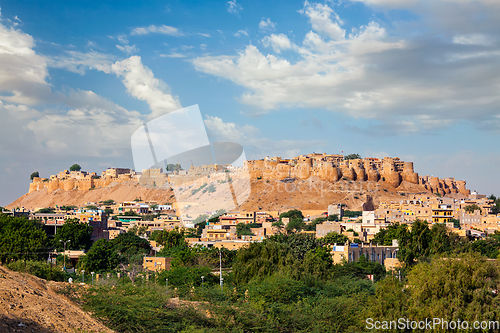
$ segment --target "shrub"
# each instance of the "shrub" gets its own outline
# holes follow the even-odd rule
[[[52,265],[48,263],[44,262],[30,260],[26,261],[18,260],[8,264],[7,267],[14,271],[27,273],[38,277],[46,280],[61,281],[66,281],[68,276],[70,276],[65,273],[60,266],[56,266],[52,267]]]

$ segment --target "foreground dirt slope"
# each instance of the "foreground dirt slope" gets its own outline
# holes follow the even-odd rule
[[[370,194],[374,199],[375,204],[386,201],[397,201],[410,198],[414,194],[434,196],[422,186],[404,182],[397,188],[392,187],[384,182],[363,182],[341,181],[335,183],[325,182],[315,176],[305,180],[294,180],[290,183],[277,180],[251,180],[251,196],[238,208],[243,210],[258,211],[281,211],[294,208],[304,210],[326,210],[329,204],[343,203],[353,210],[359,210],[365,201],[365,195]],[[169,189],[154,189],[142,187],[136,182],[132,181],[87,191],[72,190],[68,191],[58,190],[48,193],[46,188],[24,195],[5,207],[9,209],[23,207],[32,209],[65,205],[82,206],[89,202],[97,202],[112,199],[118,202],[129,201],[139,198],[148,201],[154,201],[162,204],[167,202],[171,203],[175,202],[174,192]],[[199,192],[195,195],[190,196],[190,191],[187,191],[187,196],[180,199],[185,202],[194,201],[206,207],[210,212],[220,199],[218,190],[214,193],[205,193]]]
[[[57,288],[61,288],[65,283],[48,282],[30,275],[13,272],[0,265],[0,332],[38,332],[45,333],[68,332],[114,332],[107,328],[64,296],[56,293]]]

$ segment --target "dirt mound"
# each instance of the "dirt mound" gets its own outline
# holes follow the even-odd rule
[[[49,282],[30,275],[13,272],[4,267],[0,266],[0,332],[40,332],[44,333],[67,332],[113,332],[88,314],[64,296],[56,293],[57,289],[64,287],[66,283]]]
[[[404,182],[399,187],[395,188],[384,182],[357,181],[339,181],[334,183],[323,181],[316,176],[305,180],[290,178],[285,181],[275,180],[251,180],[251,193],[247,201],[241,205],[238,209],[253,211],[281,211],[285,209],[316,210],[325,210],[331,204],[344,203],[350,210],[360,210],[366,199],[366,194],[372,195],[376,207],[380,202],[406,199],[413,194],[426,194],[433,195],[422,186]],[[162,204],[175,202],[174,192],[169,189],[154,189],[143,187],[136,182],[132,181],[87,191],[72,190],[68,191],[58,190],[48,193],[46,188],[26,194],[7,206],[8,209],[19,207],[34,209],[42,207],[50,207],[66,205],[84,206],[87,202],[97,202],[111,199],[117,202],[129,201],[139,198],[146,201],[154,201]],[[190,191],[186,191],[185,197],[180,198],[184,203],[196,199],[196,204],[208,211],[224,198],[218,197],[219,190],[214,193],[202,192],[192,195]]]

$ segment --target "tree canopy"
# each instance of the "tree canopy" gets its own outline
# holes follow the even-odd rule
[[[124,260],[133,256],[139,255],[142,256],[148,253],[151,249],[149,241],[138,236],[134,232],[130,231],[125,233],[120,234],[115,238],[111,242],[115,248],[120,254]]]
[[[81,170],[81,166],[78,164],[74,164],[70,167],[69,171],[79,171]]]
[[[337,232],[331,231],[333,232],[330,232],[326,235],[320,239],[322,243],[327,244],[345,244],[347,241],[348,243],[348,237],[344,235],[338,234]]]
[[[464,210],[469,213],[474,213],[474,211],[479,210],[481,214],[482,213],[482,209],[476,204],[471,204],[466,206],[465,205]]]
[[[354,153],[344,156],[344,160],[355,159],[360,159],[361,157],[360,155],[356,153]]]
[[[87,223],[81,222],[77,219],[68,219],[61,228],[58,229],[56,234],[54,238],[56,248],[60,251],[64,250],[63,249],[63,243],[69,241],[66,245],[66,250],[87,250],[91,248],[92,242],[92,233],[93,227]]]
[[[33,178],[38,177],[39,177],[39,173],[40,172],[36,171],[32,173],[31,172],[30,179],[31,180],[33,180]]]
[[[25,218],[16,218],[4,214],[0,214],[0,262],[5,263],[13,260],[26,259],[37,259],[46,258],[48,254],[48,240],[42,224],[34,220],[29,220]]]
[[[81,257],[81,259],[79,263],[80,267],[84,269],[88,272],[94,271],[95,272],[102,272],[109,271],[114,269],[118,266],[119,262],[119,255],[116,249],[113,245],[113,243],[108,241],[104,239],[97,240],[86,254],[86,255]]]

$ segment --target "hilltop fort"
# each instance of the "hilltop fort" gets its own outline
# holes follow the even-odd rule
[[[331,183],[342,181],[368,182],[382,182],[390,187],[397,188],[404,182],[422,186],[423,190],[442,195],[457,193],[469,196],[470,190],[466,189],[466,181],[449,178],[442,179],[430,176],[420,176],[414,170],[413,162],[402,162],[399,157],[345,159],[343,155],[311,153],[313,154],[302,155],[289,159],[283,159],[279,157],[267,157],[263,159],[246,161],[243,168],[233,168],[229,166],[211,165],[198,167],[192,166],[187,170],[175,171],[167,174],[160,168],[147,169],[140,172],[125,168],[109,168],[99,175],[95,172],[75,171],[65,170],[47,178],[34,177],[29,189],[29,193],[46,188],[49,193],[58,190],[68,191],[72,190],[87,191],[97,188],[103,188],[113,184],[117,184],[131,181],[158,188],[170,181],[176,182],[179,176],[195,179],[197,178],[201,181],[215,172],[223,175],[223,171],[229,168],[237,174],[246,168],[251,179],[256,180],[266,180],[307,179],[314,176]]]
[[[413,162],[402,162],[398,157],[372,158],[344,159],[343,155],[322,154],[315,153],[303,155],[290,159],[282,159],[278,157],[250,161],[246,162],[251,178],[260,179],[274,179],[281,180],[289,178],[305,179],[316,176],[325,181],[332,182],[337,182],[341,180],[352,181],[361,181],[384,182],[396,189],[404,181],[422,186],[427,191],[444,195],[452,193],[460,193],[464,195],[469,195],[471,191],[466,189],[466,181],[449,178],[439,179],[438,177],[420,176],[414,170]]]

